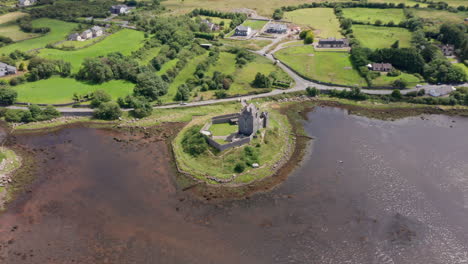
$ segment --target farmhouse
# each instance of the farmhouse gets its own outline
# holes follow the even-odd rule
[[[129,7],[125,5],[115,5],[110,8],[110,12],[113,14],[125,14],[129,12]]]
[[[103,35],[103,29],[101,27],[97,26],[93,26],[91,29],[93,36],[94,37],[98,37]]]
[[[210,32],[211,31],[217,31],[221,28],[216,24],[211,22],[211,21],[204,19],[206,20],[202,20],[201,23],[207,25]]]
[[[279,34],[283,34],[287,33],[288,27],[285,25],[284,24],[270,23],[267,27],[267,28],[266,32],[269,33]]]
[[[12,66],[2,62],[0,62],[0,77],[3,77],[7,75],[16,74],[17,72],[17,71],[16,67]]]
[[[83,39],[82,39],[80,34],[76,33],[72,33],[74,34],[70,34],[68,37],[68,40],[71,41],[83,41]]]
[[[235,34],[233,35],[238,36],[247,36],[251,34],[251,28],[249,27],[244,26],[240,25],[241,26],[237,26],[235,30]]]
[[[90,39],[94,36],[93,35],[92,31],[88,29],[88,30],[83,31],[80,36],[81,36],[82,40],[85,40]]]
[[[455,49],[454,45],[448,44],[443,45],[439,46],[439,47],[444,55],[445,56],[453,56],[454,54]]]
[[[348,39],[345,38],[341,39],[332,38],[329,38],[325,39],[319,39],[319,41],[317,47],[322,48],[344,48],[349,47],[349,43]]]
[[[221,151],[234,147],[243,145],[249,143],[256,135],[259,129],[268,127],[269,117],[268,112],[262,112],[253,104],[245,104],[243,101],[244,109],[239,113],[237,113],[213,117],[211,121],[201,129],[200,133],[204,135],[210,145]],[[237,124],[239,131],[226,136],[217,136],[212,134],[209,129],[214,124],[220,124],[224,123]],[[222,144],[218,143],[216,140],[223,140],[228,143]]]
[[[370,69],[374,71],[385,72],[390,72],[393,68],[392,64],[388,63],[373,63],[370,65]]]
[[[37,0],[19,0],[18,2],[18,6],[22,7],[34,5],[37,3]]]

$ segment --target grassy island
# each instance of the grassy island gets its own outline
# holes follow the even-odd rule
[[[173,142],[173,147],[178,169],[190,175],[199,180],[214,184],[226,183],[232,185],[244,184],[270,176],[275,173],[288,158],[294,145],[294,140],[291,134],[292,129],[287,117],[279,112],[278,105],[270,103],[263,103],[260,108],[269,112],[270,120],[268,127],[258,131],[256,136],[250,143],[237,147],[225,150],[221,152],[209,146],[204,139],[200,132],[201,127],[208,122],[210,118],[220,113],[195,118],[182,129]],[[236,131],[237,126],[226,124],[216,124],[211,128],[212,134],[221,135],[229,134]],[[252,164],[258,163],[259,167],[255,169]],[[236,112],[233,108],[231,112]]]

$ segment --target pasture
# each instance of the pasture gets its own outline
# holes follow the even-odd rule
[[[10,12],[12,13],[3,14],[5,15],[0,15],[0,24],[5,24],[11,22],[15,22],[17,19],[28,15],[27,13],[21,12]]]
[[[371,26],[367,25],[354,25],[352,26],[354,36],[360,41],[363,46],[373,49],[382,48],[389,48],[395,41],[399,40],[399,47],[409,47],[411,39],[411,33],[407,29],[394,27]]]
[[[387,9],[365,8],[344,8],[343,13],[344,17],[349,18],[355,21],[374,24],[376,20],[380,20],[385,24],[392,21],[396,24],[400,23],[401,21],[405,20],[405,15],[404,17],[403,9]]]
[[[332,37],[340,38],[342,36],[340,32],[340,27],[339,22],[331,8],[309,8],[307,9],[300,9],[290,12],[286,12],[283,19],[294,23],[299,25],[306,26],[313,28],[315,33],[315,37],[325,38]]]
[[[39,52],[39,56],[50,59],[60,59],[72,63],[72,72],[77,73],[81,64],[85,58],[103,56],[113,52],[120,52],[125,55],[130,55],[132,51],[135,51],[143,45],[144,36],[144,32],[127,29],[123,29],[107,37],[103,40],[89,47],[72,51],[65,51],[54,49],[43,49]]]
[[[347,52],[337,52],[315,51],[312,45],[308,45],[306,46],[302,46],[286,48],[275,53],[276,57],[302,75],[311,79],[332,84],[352,86],[367,86],[365,81],[352,66]]]
[[[263,40],[253,39],[246,40],[226,39],[221,39],[220,42],[224,44],[241,48],[244,48],[257,51],[260,50],[271,43],[272,41],[271,40],[267,40],[261,39]]]
[[[40,34],[30,33],[28,33],[21,31],[20,27],[14,22],[8,22],[10,23],[0,24],[0,36],[3,36],[11,38],[15,42],[24,40],[40,36]]]
[[[14,50],[29,51],[34,49],[43,48],[48,44],[53,44],[65,39],[71,30],[76,27],[76,23],[65,22],[63,21],[45,18],[40,18],[32,22],[34,27],[48,27],[52,30],[48,33],[39,37],[29,39],[19,42],[0,48],[0,54],[8,54],[14,51]]]
[[[437,30],[440,25],[444,23],[463,23],[464,19],[468,17],[468,12],[460,12],[454,13],[442,10],[424,9],[411,9],[417,17],[423,18],[427,27]]]
[[[56,46],[61,48],[68,47],[76,48],[77,49],[92,45],[105,38],[105,36],[101,36],[95,38],[83,41],[65,41]]]
[[[34,82],[29,82],[13,87],[12,88],[18,92],[18,102],[26,102],[40,104],[38,103],[51,104],[72,103],[73,94],[84,95],[97,90],[103,90],[107,92],[111,95],[113,100],[131,94],[135,85],[129,82],[120,80],[114,80],[101,84],[92,84],[81,82],[71,78],[52,77],[51,79],[41,80]]]

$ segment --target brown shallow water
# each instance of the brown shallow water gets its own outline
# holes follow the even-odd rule
[[[113,131],[75,126],[52,133],[16,136],[15,145],[34,150],[38,160],[37,179],[28,189],[32,191],[19,197],[0,218],[0,263],[458,263],[468,263],[468,159],[468,118],[437,116],[414,117],[392,122],[373,120],[346,114],[342,109],[318,108],[308,115],[309,119],[305,124],[306,131],[316,139],[302,165],[281,185],[271,192],[256,195],[247,200],[204,203],[177,189],[174,185],[175,173],[171,165],[170,151],[163,141],[153,140],[116,141],[113,137],[125,137]]]

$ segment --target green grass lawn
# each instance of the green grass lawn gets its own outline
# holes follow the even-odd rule
[[[353,25],[353,33],[356,38],[360,41],[363,46],[373,49],[380,48],[388,48],[397,40],[399,40],[399,47],[409,47],[411,44],[411,33],[407,29],[394,27],[368,26],[370,25]]]
[[[315,51],[312,45],[306,45],[308,46],[292,47],[283,49],[274,54],[278,57],[278,58],[301,74],[309,78],[320,81],[330,83],[341,85],[357,86],[367,86],[365,81],[352,66],[347,52],[337,52]]]
[[[10,23],[0,24],[0,36],[8,37],[15,41],[15,42],[24,40],[40,36],[40,34],[32,33],[28,33],[21,31],[18,25],[14,22],[8,22]]]
[[[50,32],[46,34],[36,38],[29,39],[19,42],[0,48],[0,54],[8,54],[15,50],[28,51],[34,49],[40,48],[44,48],[48,44],[53,44],[62,40],[66,39],[67,36],[76,25],[75,23],[65,22],[58,20],[50,19],[46,18],[42,18],[33,21],[33,27],[47,27],[52,28]]]
[[[271,43],[273,41],[267,40],[257,40],[253,39],[247,40],[241,40],[225,39],[221,39],[220,42],[231,46],[235,46],[237,47],[244,48],[252,50],[260,50]]]
[[[199,16],[202,20],[205,19],[207,19],[211,21],[211,22],[219,25],[222,22],[226,23],[225,24],[225,26],[229,26],[229,25],[232,20],[230,19],[225,19],[217,17],[200,16]]]
[[[310,8],[308,9],[300,9],[290,12],[286,12],[284,15],[284,20],[290,21],[296,24],[312,27],[315,31],[315,36],[322,38],[334,37],[338,38],[342,37],[340,30],[339,22],[334,13],[332,8]]]
[[[252,20],[247,20],[241,25],[252,28],[254,30],[260,30],[264,27],[267,22],[268,21]]]
[[[38,103],[53,104],[68,103],[73,102],[72,98],[74,93],[82,95],[92,92],[99,89],[107,92],[111,95],[113,100],[131,94],[135,85],[132,83],[120,80],[114,80],[98,85],[85,83],[77,81],[74,79],[68,78],[52,77],[52,78],[35,82],[28,82],[14,87],[12,88],[18,92],[18,101],[21,102]]]
[[[210,129],[209,129],[213,136],[227,136],[238,131],[238,126],[236,125],[232,125],[228,123],[223,123],[219,124],[215,124],[211,125]]]
[[[396,24],[400,23],[401,21],[405,20],[403,9],[388,9],[366,8],[344,8],[343,11],[344,17],[352,19],[355,21],[365,22],[369,22],[373,25],[376,20],[379,20],[385,23],[392,21]],[[354,25],[353,28],[354,30]]]
[[[77,73],[81,64],[85,58],[103,56],[113,52],[120,52],[125,55],[130,55],[132,51],[135,51],[143,45],[144,33],[140,31],[127,29],[123,29],[107,37],[103,40],[89,47],[72,51],[65,51],[53,49],[44,49],[40,51],[39,56],[51,59],[61,59],[71,63],[72,65],[72,72]]]
[[[372,81],[372,86],[379,87],[391,87],[393,82],[398,79],[402,79],[408,82],[408,88],[414,87],[421,82],[417,77],[411,74],[405,73],[402,72],[400,76],[392,77],[383,74],[377,78],[373,80]]]

